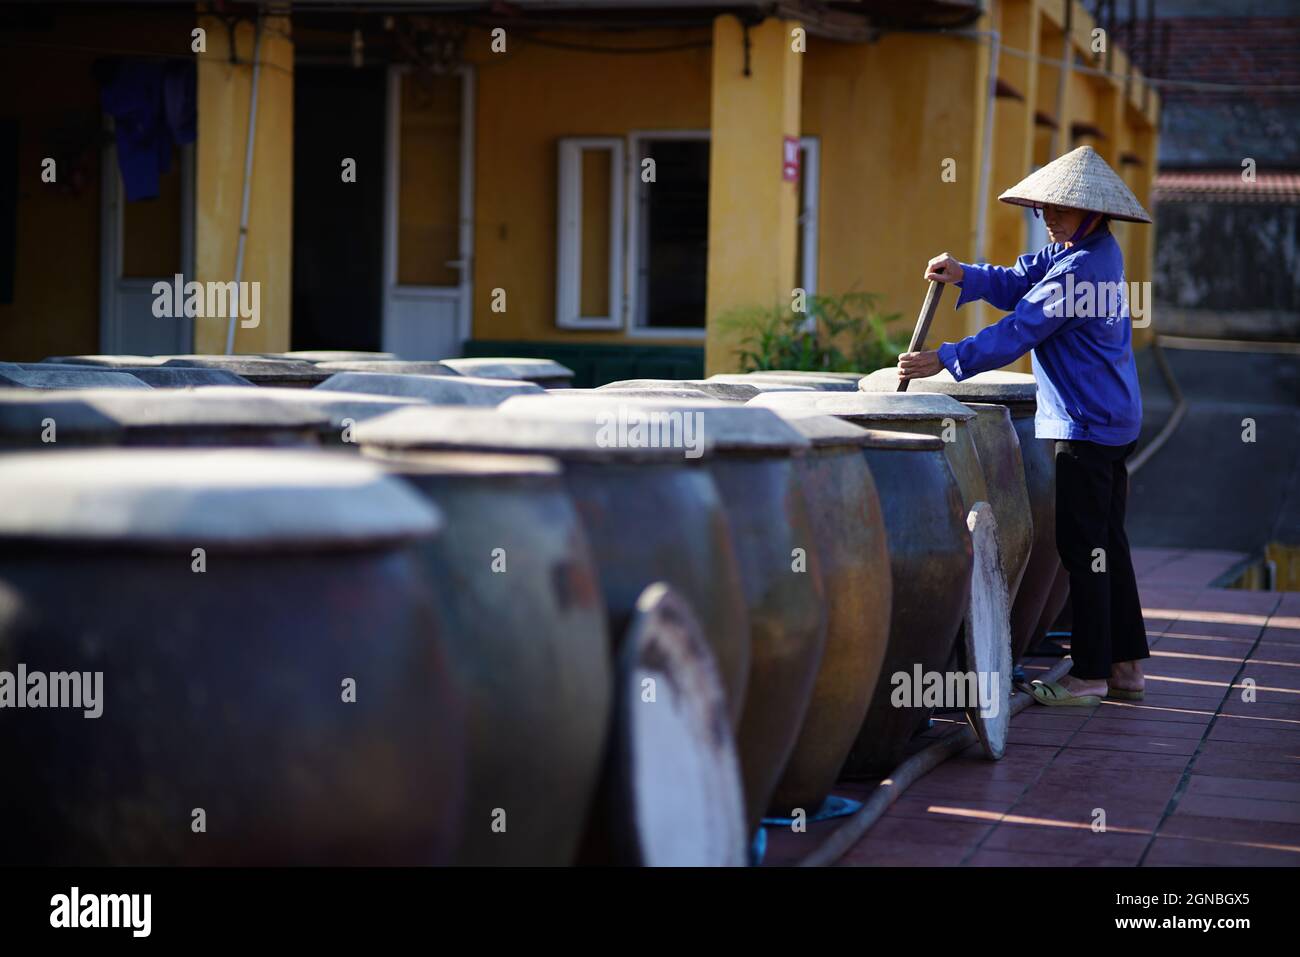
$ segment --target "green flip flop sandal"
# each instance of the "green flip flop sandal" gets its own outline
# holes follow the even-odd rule
[[[1078,696],[1074,695],[1057,682],[1050,682],[1034,681],[1032,685],[1032,693],[1037,703],[1048,706],[1057,707],[1094,707],[1101,705],[1101,698],[1096,695],[1088,695]]]
[[[1134,701],[1142,701],[1144,698],[1144,691],[1124,689],[1108,686],[1107,698],[1115,700]]]

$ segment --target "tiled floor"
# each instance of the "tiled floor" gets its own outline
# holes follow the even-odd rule
[[[1147,668],[1147,699],[1138,703],[1106,702],[1094,709],[1050,709],[1034,706],[1014,717],[1007,754],[993,764],[972,751],[942,764],[910,788],[841,860],[841,865],[1084,866],[1183,865],[1300,865],[1300,593],[1250,592],[1205,587],[1242,557],[1233,553],[1151,549],[1135,551],[1152,653]],[[812,825],[805,835],[769,830],[768,864],[790,863],[814,849],[837,824]],[[844,787],[836,791],[855,798],[870,792],[870,786]],[[1056,662],[1044,659],[1028,663],[1027,671],[1044,670]],[[1104,813],[1105,831],[1093,830]]]

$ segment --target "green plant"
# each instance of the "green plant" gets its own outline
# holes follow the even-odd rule
[[[739,347],[736,351],[744,371],[788,369],[804,371],[867,372],[895,364],[898,354],[906,350],[906,342],[893,339],[889,327],[901,314],[882,314],[877,310],[881,297],[876,294],[850,291],[837,296],[808,296],[805,313],[796,312],[788,305],[746,307],[730,311],[719,318],[722,328],[740,333]]]

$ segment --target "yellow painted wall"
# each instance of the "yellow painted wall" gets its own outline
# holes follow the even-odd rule
[[[800,100],[804,53],[796,52],[792,32],[798,24],[774,18],[748,30],[748,53],[740,21],[732,16],[720,16],[714,24],[712,101],[713,133],[710,160],[706,373],[740,371],[736,351],[745,333],[720,321],[734,310],[790,304],[795,283],[798,200],[798,183],[782,178],[783,138],[800,134]],[[744,73],[747,55],[749,74]]]
[[[281,351],[289,349],[292,286],[293,50],[287,18],[265,18],[260,55],[261,63],[249,223],[242,281],[260,281],[260,325],[256,328],[236,328],[235,353]],[[234,278],[244,175],[252,69],[247,62],[230,65],[226,26],[220,19],[202,15],[200,23],[207,31],[207,52],[198,58],[198,135],[196,169],[196,278],[200,281],[228,282]],[[195,352],[225,352],[226,318],[195,319]],[[236,30],[236,55],[242,61],[251,61],[255,35],[252,24],[244,21]]]
[[[35,361],[49,355],[99,352],[100,214],[100,99],[91,68],[95,58],[120,50],[173,53],[187,49],[195,15],[185,10],[113,11],[78,9],[54,17],[49,30],[12,31],[0,57],[0,87],[6,91],[2,113],[19,121],[16,252],[14,302],[0,305],[0,361]],[[166,210],[130,210],[128,214],[139,213],[131,233],[132,247],[153,240],[160,252],[179,252],[179,236],[168,227],[170,220]],[[50,185],[41,181],[41,161],[48,155],[56,158],[58,181]]]
[[[802,107],[804,134],[822,137],[819,288],[828,294],[854,290],[883,294],[885,311],[903,314],[897,328],[911,330],[925,293],[924,268],[929,257],[946,250],[969,260],[974,226],[972,200],[978,178],[977,93],[985,88],[978,79],[982,46],[967,39],[892,33],[874,44],[812,43],[804,64]],[[955,315],[951,291],[941,303],[930,340],[935,343],[964,335],[964,316]],[[956,182],[942,182],[943,162],[950,158],[956,161]]]
[[[471,30],[466,37],[465,56],[477,71],[473,336],[479,339],[514,339],[574,342],[631,342],[622,332],[558,330],[555,325],[557,139],[568,136],[624,136],[634,130],[709,130],[710,122],[711,30],[702,29],[646,30],[622,35],[604,33],[546,32],[533,41],[518,32],[508,35],[506,53],[493,54],[487,31]],[[686,46],[682,49],[644,54],[588,52],[543,43],[636,47]],[[507,290],[507,312],[491,312],[492,289]],[[699,338],[657,339],[653,342],[699,344]]]

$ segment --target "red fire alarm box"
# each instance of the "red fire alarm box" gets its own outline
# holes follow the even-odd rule
[[[800,142],[798,137],[786,136],[783,139],[783,154],[782,175],[783,181],[798,182],[800,169]]]

